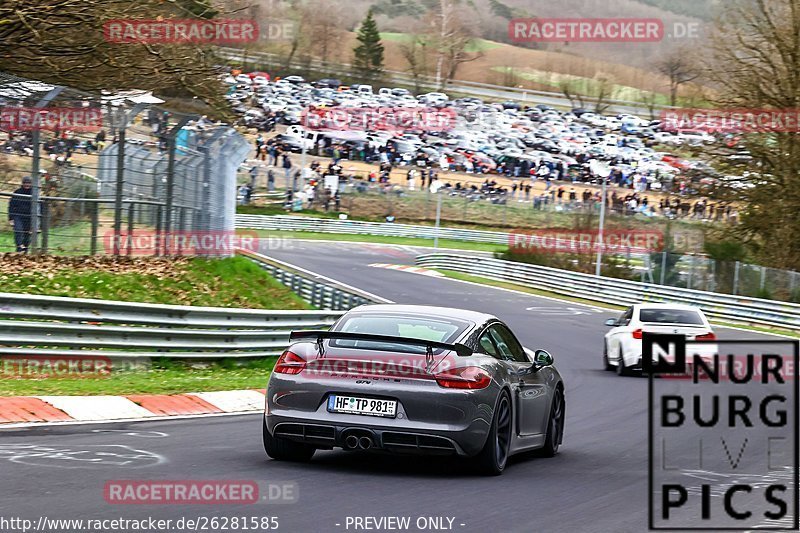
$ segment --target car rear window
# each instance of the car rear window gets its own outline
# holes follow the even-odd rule
[[[441,342],[454,342],[469,326],[468,322],[450,319],[426,317],[415,317],[395,315],[370,315],[347,316],[344,321],[336,327],[336,331],[403,337]],[[387,351],[397,351],[424,354],[426,350],[424,346],[366,341],[359,341],[338,339],[330,341],[330,345],[338,347],[362,348]],[[434,353],[439,353],[443,350],[435,350]]]
[[[665,323],[674,324],[697,325],[704,325],[704,321],[699,313],[691,310],[675,309],[640,309],[640,321],[644,323]]]

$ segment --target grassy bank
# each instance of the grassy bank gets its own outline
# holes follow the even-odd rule
[[[253,230],[261,238],[276,238],[318,240],[330,240],[340,242],[357,242],[391,244],[408,246],[433,247],[433,239],[369,235],[356,235],[314,232],[265,230]],[[508,245],[469,242],[443,239],[439,239],[438,246],[443,249],[456,249],[476,251],[495,252],[508,250]]]
[[[63,395],[114,395],[137,394],[176,394],[176,393],[265,388],[275,360],[271,358],[241,362],[231,359],[204,363],[176,361],[165,359],[153,361],[147,371],[114,372],[105,377],[18,379],[0,378],[0,396]]]
[[[240,257],[217,260],[180,258],[172,260],[151,258],[114,260],[108,257],[48,257],[36,258],[9,254],[0,257],[0,281],[3,291],[45,295],[166,304],[269,309],[309,309],[307,304],[249,260]],[[275,358],[245,360],[225,359],[211,362],[177,361],[164,358],[151,361],[148,370],[114,372],[106,376],[21,378],[0,372],[0,395],[83,395],[171,393],[260,388],[265,387]]]
[[[146,258],[118,259],[104,256],[88,257],[31,257],[14,254],[0,255],[0,286],[3,292],[10,292],[56,296],[164,304],[267,309],[308,309],[307,304],[249,260],[239,257],[220,259],[179,258],[173,259]]]

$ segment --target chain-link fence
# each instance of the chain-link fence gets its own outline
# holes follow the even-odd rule
[[[154,104],[161,101],[145,92],[93,95],[0,73],[0,251],[89,254],[108,253],[127,255],[201,253],[205,255],[229,255],[233,246],[237,168],[250,150],[245,139],[226,125],[211,122],[204,117],[169,112]],[[209,248],[197,242],[210,234],[216,239]],[[218,246],[226,236],[228,245]]]
[[[721,261],[702,256],[662,252],[649,255],[646,261],[646,281],[677,287],[783,301],[800,302],[800,273],[794,271],[782,270],[736,261]]]

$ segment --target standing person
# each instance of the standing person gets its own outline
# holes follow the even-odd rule
[[[291,175],[292,167],[292,163],[290,157],[288,153],[284,153],[282,159],[283,157],[282,166],[285,171],[285,175],[288,184]]]
[[[21,187],[14,191],[14,195],[9,203],[8,212],[8,218],[14,229],[14,237],[17,252],[23,253],[27,253],[30,244],[31,234],[31,208],[32,202],[31,197],[32,179],[28,176],[24,176]]]
[[[273,170],[269,168],[267,175],[267,188],[268,192],[273,192],[275,189],[275,175]]]
[[[250,168],[249,172],[250,176],[250,187],[255,188],[257,184],[257,180],[259,173],[259,168],[255,165],[254,165]]]
[[[277,166],[278,154],[278,149],[274,142],[269,145],[268,149],[269,161],[269,165],[273,166]]]
[[[416,177],[416,172],[413,168],[408,171],[407,176],[407,186],[408,190],[414,190],[414,184]]]

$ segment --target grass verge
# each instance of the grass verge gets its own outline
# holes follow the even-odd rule
[[[309,309],[308,305],[297,296],[248,259],[241,257],[221,259],[177,258],[171,259],[149,258],[115,258],[104,256],[87,257],[31,256],[8,254],[0,257],[0,286],[3,292],[11,292],[55,296],[163,304],[268,309]]]
[[[256,232],[260,238],[267,238],[272,237],[292,239],[321,240],[334,240],[340,242],[358,242],[391,244],[411,246],[433,247],[433,239],[396,237],[371,235],[356,235],[329,233],[295,231],[251,230]],[[469,242],[443,239],[439,239],[438,244],[440,248],[449,249],[457,249],[475,251],[495,252],[507,250],[508,246],[498,244]]]
[[[0,396],[63,395],[86,395],[173,394],[189,392],[204,392],[226,390],[265,388],[275,360],[274,358],[265,359],[261,358],[242,362],[232,359],[227,359],[206,363],[176,361],[167,359],[153,361],[148,371],[117,372],[104,377],[19,379],[0,379]]]
[[[310,309],[307,304],[249,260],[239,257],[218,260],[178,258],[169,260],[150,258],[116,260],[108,257],[28,257],[14,254],[0,257],[0,282],[5,292],[10,292],[165,304],[272,309]],[[208,362],[182,361],[161,358],[150,362],[149,370],[113,372],[107,375],[31,377],[19,378],[0,367],[0,396],[17,395],[92,395],[155,394],[261,388],[265,387],[275,358],[262,358],[247,360],[225,359]]]

